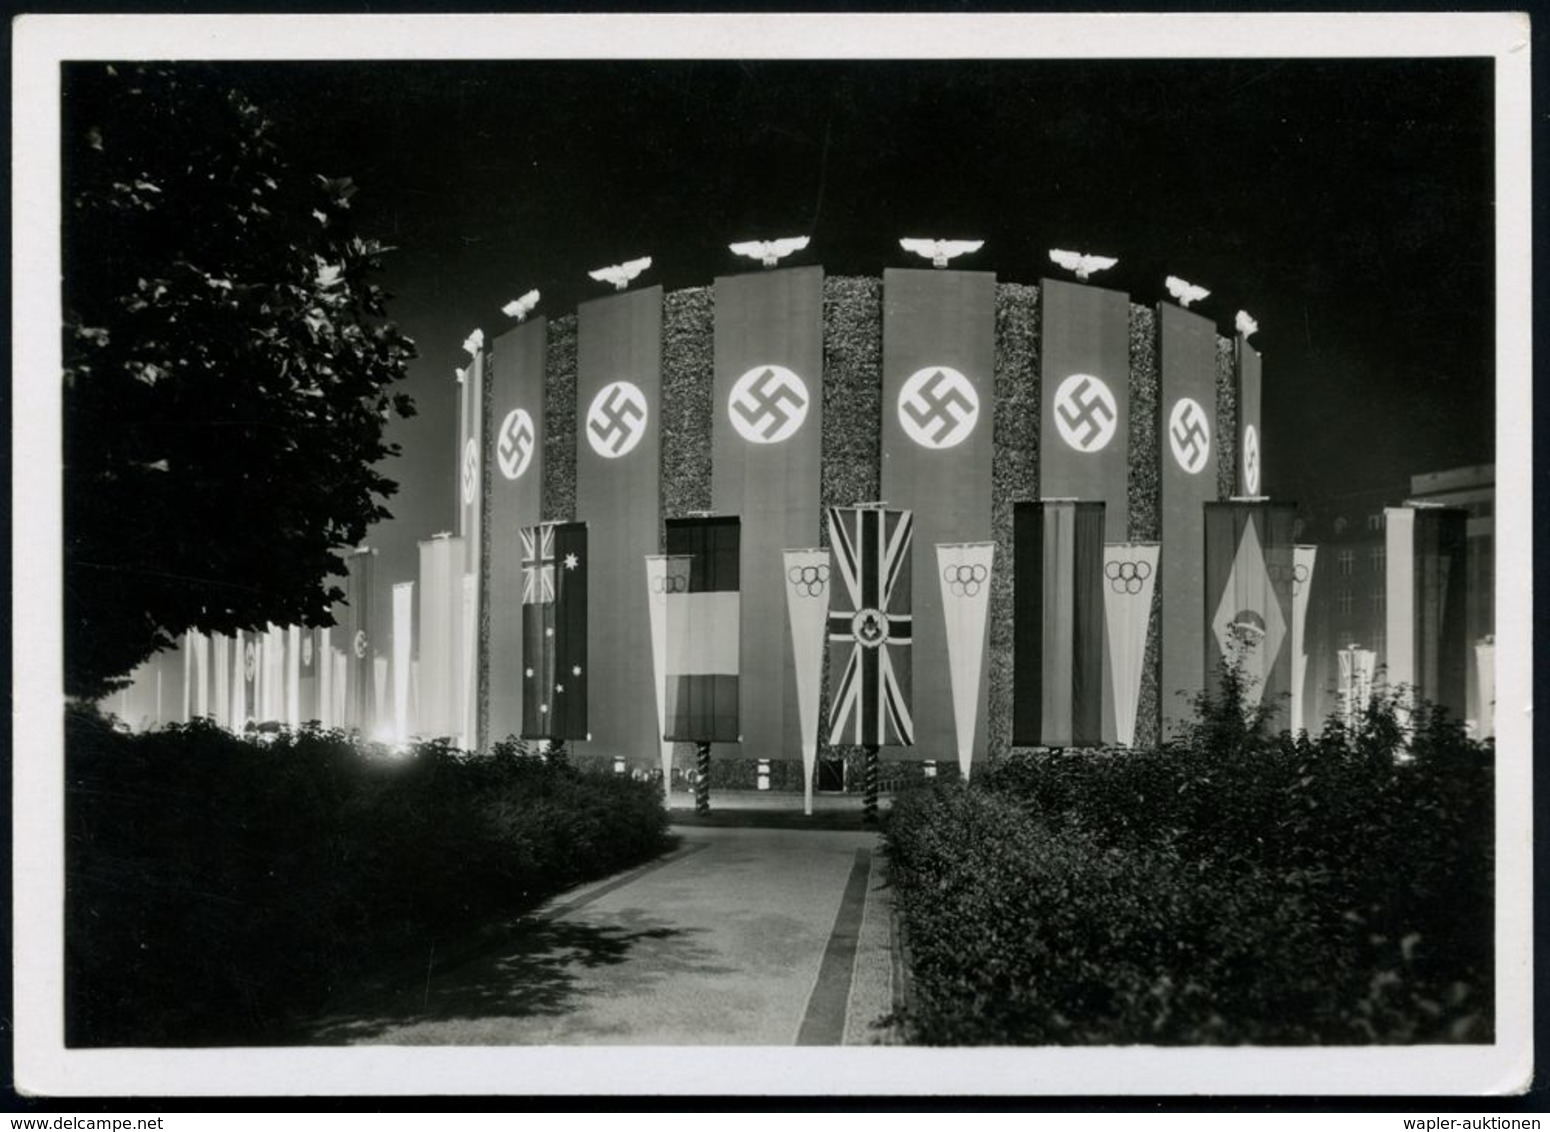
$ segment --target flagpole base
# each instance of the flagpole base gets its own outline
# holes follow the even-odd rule
[[[696,747],[695,808],[697,814],[708,814],[710,810],[710,785],[709,781],[710,767],[711,742],[699,742]]]
[[[877,745],[867,745],[863,747],[864,759],[864,794],[863,819],[866,824],[877,824],[878,818],[879,749]]]

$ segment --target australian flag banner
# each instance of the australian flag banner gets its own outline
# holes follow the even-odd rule
[[[1245,679],[1246,708],[1264,703],[1275,709],[1282,726],[1291,687],[1292,580],[1294,565],[1292,533],[1293,505],[1237,501],[1205,504],[1206,643],[1204,660],[1209,688],[1216,685],[1223,662],[1239,664]]]
[[[665,618],[666,633],[665,740],[703,742],[738,742],[741,737],[739,712],[741,523],[736,515],[666,520],[666,545],[670,563],[683,557],[689,561],[685,586],[674,585],[666,595]]]
[[[830,662],[830,743],[910,747],[914,742],[911,665],[912,637],[911,555],[914,527],[912,512],[871,507],[829,508],[830,541],[839,582],[831,596],[829,620]]]
[[[524,675],[522,738],[579,741],[587,738],[587,569],[588,563],[587,524],[580,522],[542,524],[521,528],[523,559],[522,606]]]

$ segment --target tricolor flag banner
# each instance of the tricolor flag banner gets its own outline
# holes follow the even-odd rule
[[[231,727],[232,676],[231,669],[231,640],[226,634],[216,633],[212,638],[213,695],[212,700],[212,715],[218,725],[227,728]]]
[[[1205,504],[1206,647],[1203,656],[1209,687],[1218,691],[1223,666],[1237,664],[1244,679],[1244,709],[1270,707],[1273,730],[1286,725],[1286,701],[1291,688],[1291,650],[1294,507],[1288,504],[1232,501]]]
[[[712,457],[712,506],[717,512],[742,516],[742,706],[743,755],[782,758],[801,744],[796,665],[788,648],[781,572],[783,548],[816,542],[820,525],[819,477],[822,427],[822,269],[808,266],[721,277],[715,280]]]
[[[799,742],[804,768],[804,805],[806,814],[812,813],[812,794],[817,751],[825,627],[830,609],[831,579],[831,553],[825,549],[784,549],[781,557],[792,653],[799,720]]]
[[[1216,331],[1210,320],[1168,302],[1160,306],[1161,466],[1161,579],[1160,696],[1164,738],[1171,736],[1190,714],[1192,698],[1204,689],[1207,672],[1203,665],[1206,644],[1204,628],[1208,618],[1205,601],[1203,504],[1217,497],[1215,434],[1216,414]]]
[[[486,357],[482,345],[467,366],[459,383],[459,435],[457,488],[458,518],[457,534],[463,539],[464,559],[459,570],[464,579],[466,609],[463,618],[459,689],[460,696],[458,733],[462,747],[472,750],[477,746],[477,711],[479,687],[477,627],[479,623],[480,579],[483,538],[481,528],[482,502],[486,472],[483,446],[483,387]]]
[[[242,731],[259,720],[259,686],[260,652],[257,634],[252,631],[244,630],[237,633],[239,664],[237,706],[234,712],[234,721],[237,730]]]
[[[461,540],[447,535],[420,542],[418,633],[420,676],[419,717],[415,723],[416,733],[435,738],[448,738],[459,734],[463,722],[461,681],[463,624],[462,607],[462,566],[466,552]]]
[[[528,739],[583,740],[588,737],[588,526],[583,522],[544,524],[522,528],[523,570],[521,601],[523,628],[524,685],[521,736]]]
[[[688,559],[687,586],[671,585],[666,596],[665,719],[664,740],[698,742],[740,742],[740,619],[741,521],[735,515],[666,520],[665,531],[668,557]],[[670,569],[669,580],[678,580]]]
[[[1103,728],[1104,582],[1104,503],[1041,499],[1014,503],[1014,691],[1013,744],[1019,746],[1068,747],[1101,745]]]
[[[485,369],[492,404],[490,442],[492,466],[488,473],[491,521],[488,542],[488,622],[489,738],[497,740],[521,733],[524,717],[523,590],[524,550],[519,532],[541,520],[545,430],[544,374],[547,334],[546,320],[541,316],[517,325],[496,339]]]
[[[940,587],[934,581],[936,543],[989,540],[991,529],[995,275],[987,272],[891,269],[884,272],[883,407],[881,497],[913,508],[912,529],[919,543],[914,574],[923,584],[911,599],[916,622],[912,664],[933,677],[918,682],[912,701],[916,758],[936,758],[957,743],[950,683],[937,677],[949,665]],[[976,740],[975,757],[985,757],[985,736]],[[987,713],[988,688],[983,691],[977,714]]]
[[[908,747],[916,741],[912,710],[912,554],[914,525],[912,512],[875,507],[829,508],[830,540],[838,582],[830,600],[828,637],[830,645],[830,743]]]
[[[1134,745],[1153,599],[1158,575],[1160,548],[1156,542],[1107,543],[1104,548],[1103,594],[1110,695],[1114,741],[1127,748]]]
[[[1386,679],[1391,688],[1411,688],[1416,698],[1446,708],[1455,719],[1465,719],[1467,658],[1465,564],[1468,513],[1460,508],[1409,505],[1385,509],[1386,541]]]
[[[372,626],[375,550],[363,547],[345,554],[347,570],[345,582],[344,645],[346,659],[345,698],[342,725],[369,733],[374,723],[375,709]]]
[[[1317,557],[1317,546],[1297,545],[1293,551],[1292,594],[1292,683],[1290,705],[1292,730],[1294,734],[1308,729],[1307,712],[1307,678],[1308,674],[1307,619]]]
[[[659,738],[666,732],[667,636],[666,619],[667,597],[669,592],[687,592],[689,572],[689,558],[682,556],[647,555],[645,559],[646,568],[647,594],[658,724],[656,732]],[[665,797],[670,801],[673,746],[671,742],[662,739],[660,753]]]
[[[655,286],[581,304],[578,310],[575,518],[589,523],[589,694],[608,709],[592,720],[592,750],[648,767],[661,756],[650,655],[649,612],[641,599],[639,565],[644,556],[660,552],[660,455],[662,288]]]
[[[1124,292],[1046,278],[1040,284],[1041,322],[1041,431],[1039,485],[1045,496],[1104,501],[1107,540],[1117,542],[1127,537],[1130,344],[1128,295]]]
[[[1377,655],[1374,650],[1364,649],[1354,644],[1337,652],[1340,673],[1342,714],[1347,727],[1354,728],[1368,708],[1376,670]]]
[[[1494,638],[1489,636],[1476,643],[1477,699],[1479,715],[1477,723],[1477,737],[1484,739],[1494,736],[1495,683],[1494,674]]]
[[[400,743],[406,742],[411,734],[412,720],[410,708],[410,685],[413,657],[413,615],[414,583],[410,581],[393,584],[393,625],[392,658],[394,721],[393,727],[394,739]]]
[[[321,667],[318,662],[320,630],[309,627],[301,627],[297,632],[296,650],[298,663],[298,719],[302,723],[321,719]]]
[[[994,552],[994,542],[937,544],[937,568],[944,616],[960,775],[967,781],[970,775],[987,643],[986,627]]]
[[[1240,334],[1235,341],[1237,395],[1238,399],[1238,464],[1236,477],[1237,493],[1246,496],[1262,495],[1261,374],[1261,355]]]

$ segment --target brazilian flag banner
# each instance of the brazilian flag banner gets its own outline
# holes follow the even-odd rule
[[[1273,730],[1288,726],[1287,711],[1292,682],[1292,591],[1295,566],[1293,536],[1294,507],[1290,504],[1232,501],[1205,504],[1206,639],[1204,660],[1209,687],[1217,689],[1223,664],[1236,666],[1243,676],[1246,707],[1265,705],[1274,710],[1271,720]]]

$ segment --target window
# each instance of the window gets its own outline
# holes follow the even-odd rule
[[[1369,531],[1377,532],[1383,530],[1384,522],[1384,517],[1382,512],[1370,513],[1367,517],[1367,527]]]
[[[1370,592],[1370,606],[1374,614],[1380,615],[1384,613],[1385,607],[1385,594],[1383,589],[1375,589]]]
[[[1338,594],[1337,599],[1337,607],[1340,614],[1348,617],[1352,613],[1353,601],[1351,591],[1348,589],[1341,589]]]
[[[1344,576],[1349,576],[1353,573],[1355,554],[1353,550],[1347,549],[1342,551],[1339,556],[1340,574]]]
[[[1372,572],[1380,574],[1384,572],[1386,560],[1386,548],[1382,545],[1376,545],[1371,550],[1370,559]]]

